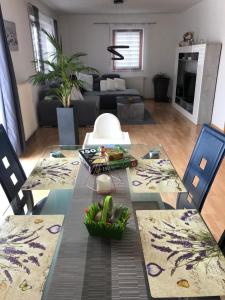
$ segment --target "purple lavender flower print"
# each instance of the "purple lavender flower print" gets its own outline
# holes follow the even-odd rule
[[[23,268],[29,276],[30,273],[30,270],[27,266],[23,266]]]
[[[204,249],[205,250],[201,250],[200,249],[199,254],[201,257],[206,257],[206,250]]]
[[[32,242],[28,244],[30,246],[28,247],[35,248],[43,250],[46,250],[45,246],[44,246],[41,244],[37,242]]]
[[[189,241],[181,240],[170,240],[166,242],[173,244],[180,245],[186,248],[190,248],[193,247],[193,243],[192,245]]]
[[[22,267],[22,263],[19,261],[17,257],[11,256],[9,256],[5,258],[10,262],[10,263],[19,267]]]
[[[174,251],[167,257],[167,261],[168,260],[179,253],[179,251]]]
[[[193,269],[193,265],[191,264],[187,264],[186,266],[186,270],[192,270]]]
[[[133,186],[138,186],[142,184],[140,181],[134,180],[136,181],[132,181]]]
[[[0,244],[3,244],[7,242],[7,239],[5,238],[0,238]]]
[[[175,262],[175,266],[177,267],[181,261],[188,260],[188,259],[193,257],[194,255],[195,254],[191,252],[187,252],[189,253],[186,253],[178,257]]]
[[[19,250],[12,247],[5,247],[3,250],[4,253],[8,255],[23,255],[28,253],[22,250]]]
[[[0,252],[1,260],[6,260],[1,263],[2,267],[2,273],[6,279],[10,284],[13,283],[15,274],[21,274],[22,277],[24,273],[30,276],[31,272],[30,266],[33,265],[40,268],[41,262],[41,256],[42,258],[47,247],[41,242],[39,242],[41,233],[41,229],[46,232],[46,229],[53,234],[60,232],[62,226],[58,225],[53,225],[47,228],[43,225],[39,227],[35,225],[36,230],[32,230],[25,227],[19,230],[13,227],[9,233],[9,234],[5,236],[1,236],[0,241]],[[40,224],[39,219],[38,222],[34,222],[34,224]]]
[[[193,210],[188,210],[181,216],[181,219],[182,221],[186,221],[191,217],[196,214],[197,214],[197,211]]]
[[[4,270],[4,273],[6,277],[9,281],[11,284],[13,281],[12,277],[8,270]]]
[[[163,236],[155,233],[154,232],[150,232],[149,230],[150,235],[151,235],[156,239],[163,239]]]
[[[172,252],[172,249],[168,247],[155,245],[156,244],[152,244],[152,247],[162,252],[164,252],[168,253]]]
[[[165,221],[162,221],[165,225],[173,229],[175,229],[175,227]]]
[[[225,273],[225,267],[222,266],[220,260],[221,254],[217,244],[209,232],[202,229],[196,232],[191,227],[189,228],[184,225],[191,217],[196,215],[197,211],[195,210],[187,210],[181,214],[179,223],[175,225],[171,224],[164,220],[160,220],[161,226],[159,229],[157,224],[149,232],[152,251],[156,250],[161,252],[161,254],[165,253],[165,257],[167,261],[170,261],[171,266],[170,273],[172,277],[178,268],[183,268],[188,271],[196,269],[201,263],[207,260],[210,262],[204,265],[206,272],[209,264],[212,261],[216,262],[219,269]],[[195,219],[191,220],[195,222]],[[198,220],[196,220],[197,224]]]
[[[146,265],[148,275],[152,277],[156,277],[160,275],[160,274],[164,271],[166,270],[162,268],[162,267],[155,263],[148,263],[147,266]]]
[[[39,262],[37,257],[33,256],[29,256],[28,259],[30,261],[34,264],[38,266],[40,266]]]
[[[46,229],[52,234],[56,234],[60,232],[61,228],[61,226],[59,225],[53,225],[50,227]]]

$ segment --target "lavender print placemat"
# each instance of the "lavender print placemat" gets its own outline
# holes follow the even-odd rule
[[[128,172],[133,192],[136,193],[147,193],[152,192],[152,193],[175,192],[173,193],[182,192],[186,192],[186,190],[176,171],[170,161],[166,159],[143,159],[138,161],[138,166],[134,168],[129,168]]]
[[[152,297],[192,297],[221,296],[225,295],[225,259],[217,244],[200,216],[196,210],[176,210],[160,211],[138,210],[136,212],[140,233],[149,284]]]
[[[63,189],[70,189],[74,187],[75,182],[80,166],[80,162],[79,158],[46,158],[39,161],[25,183],[22,188],[22,190],[42,190]]]
[[[45,216],[9,216],[1,223],[0,232],[0,299],[9,300],[15,300],[19,299],[28,300],[40,300],[42,296],[42,290],[49,270],[56,245],[62,226],[64,216],[60,215],[47,215]]]

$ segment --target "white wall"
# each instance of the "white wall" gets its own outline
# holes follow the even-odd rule
[[[13,62],[16,79],[18,84],[25,82],[35,71],[31,62],[34,60],[33,48],[32,43],[30,27],[28,15],[27,4],[29,2],[33,4],[39,8],[41,12],[56,19],[56,14],[52,11],[40,1],[36,0],[32,0],[28,1],[24,0],[0,0],[3,16],[4,19],[10,21],[15,22],[17,34],[19,50],[17,51],[11,51],[11,54]],[[37,97],[37,90],[34,86],[33,91],[33,99],[27,99],[27,101],[32,101],[35,108],[38,100]],[[32,116],[35,120],[33,129],[31,131],[32,133],[37,129],[38,125],[37,120],[37,116]],[[26,115],[32,113],[29,109],[23,114],[23,119],[26,123]],[[29,126],[29,124],[24,127]],[[37,110],[35,109],[33,112]]]
[[[31,61],[34,60],[33,49],[32,45],[31,34],[28,16],[27,5],[28,2],[32,3],[38,7],[42,12],[50,16],[55,17],[55,15],[48,7],[41,3],[41,1],[35,0],[25,1],[27,0],[0,0],[0,3],[2,8],[3,18],[16,23],[16,28],[19,47],[19,51],[11,51],[11,54],[13,61],[17,82],[20,83],[26,81],[34,72],[33,65],[32,67]]]
[[[109,27],[108,25],[93,25],[94,22],[151,22],[156,22],[156,25],[145,25],[144,28],[145,40],[144,63],[144,70],[140,72],[133,72],[132,74],[124,72],[120,74],[125,77],[130,76],[146,76],[144,97],[153,97],[153,91],[152,78],[155,74],[160,72],[165,73],[171,78],[173,77],[174,69],[174,63],[176,43],[176,15],[103,15],[67,15],[59,17],[59,26],[62,38],[64,50],[68,55],[81,50],[89,55],[84,60],[87,65],[97,68],[102,73],[107,73],[112,72],[110,55],[106,49],[111,44],[110,40]],[[171,94],[171,87],[170,89],[170,96]]]
[[[194,31],[196,40],[204,39],[204,41],[209,42],[221,42],[223,46],[222,50],[219,70],[216,90],[215,97],[213,114],[212,119],[212,123],[223,130],[225,122],[225,47],[224,49],[225,41],[225,0],[204,0],[191,8],[178,16],[177,30],[178,34],[177,39],[182,40],[183,33],[189,31]]]

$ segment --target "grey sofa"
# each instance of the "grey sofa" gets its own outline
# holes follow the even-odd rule
[[[134,89],[127,89],[124,91],[108,91],[104,92],[100,91],[100,80],[108,77],[112,78],[115,77],[119,77],[119,75],[106,74],[100,78],[94,77],[94,90],[90,92],[83,91],[84,100],[80,100],[72,101],[72,105],[74,106],[77,111],[78,121],[78,126],[84,126],[93,125],[96,119],[101,112],[110,111],[108,112],[116,111],[116,97],[124,95],[139,95],[138,91]],[[60,102],[56,99],[46,100],[46,96],[50,96],[50,89],[47,87],[45,87],[40,90],[39,97],[39,102],[37,107],[38,113],[39,125],[47,127],[56,127],[57,123],[56,108],[62,106]]]
[[[84,100],[80,100],[72,101],[72,105],[74,106],[77,111],[78,123],[79,126],[93,125],[95,120],[97,117],[99,113],[99,96],[93,96],[95,95],[91,96],[86,96],[85,95]],[[57,127],[57,121],[56,108],[58,107],[62,107],[61,103],[56,99],[54,99],[48,100],[43,99],[39,101],[37,109],[38,110],[38,114],[39,126],[44,127]]]

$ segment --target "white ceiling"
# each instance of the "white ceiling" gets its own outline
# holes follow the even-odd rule
[[[183,11],[203,0],[124,0],[124,4],[118,5],[113,4],[113,0],[41,0],[46,4],[53,9],[60,13],[65,13],[88,14],[108,14],[121,13],[125,14],[156,13],[178,13]]]

